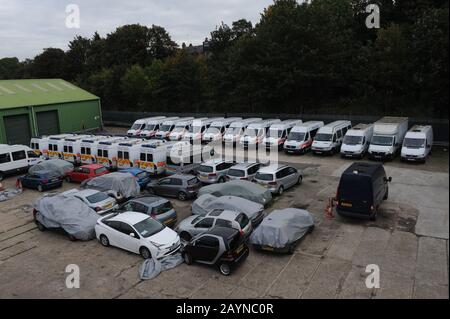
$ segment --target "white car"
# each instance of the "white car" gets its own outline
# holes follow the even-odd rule
[[[95,190],[90,189],[80,190],[73,189],[63,193],[65,195],[71,195],[76,198],[79,199],[89,206],[92,209],[100,215],[103,215],[113,210],[115,210],[119,207],[116,200],[110,196],[103,192]]]
[[[145,259],[153,258],[160,259],[169,255],[173,254],[179,250],[181,246],[180,237],[176,232],[145,214],[134,212],[124,212],[111,214],[98,220],[95,227],[96,237],[103,246],[114,246],[140,255]]]

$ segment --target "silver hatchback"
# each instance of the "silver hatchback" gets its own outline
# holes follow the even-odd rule
[[[252,163],[244,162],[246,163],[242,163],[232,166],[228,171],[227,176],[227,180],[245,180],[252,181],[256,175],[262,164],[258,163]]]
[[[222,183],[226,182],[226,178],[229,168],[235,163],[226,161],[218,159],[220,160],[214,160],[208,161],[204,163],[197,168],[197,177],[202,183],[209,184]]]
[[[303,178],[302,173],[295,168],[290,166],[284,165],[275,164],[265,167],[261,168],[256,175],[254,181],[271,191],[271,193],[275,194],[280,195],[286,190],[296,185],[301,185]]]

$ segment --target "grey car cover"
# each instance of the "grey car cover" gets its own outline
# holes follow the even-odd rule
[[[265,218],[257,229],[252,234],[249,242],[255,245],[268,246],[276,248],[284,248],[289,244],[294,242],[302,238],[314,224],[314,220],[311,214],[305,210],[290,208],[280,210],[275,210]]]
[[[43,161],[29,168],[29,172],[30,174],[34,174],[35,172],[44,170],[53,172],[59,175],[60,176],[64,176],[73,171],[75,166],[71,163],[63,160],[57,159],[51,159],[49,160]]]
[[[206,194],[199,197],[192,205],[192,214],[196,215],[200,215],[204,216],[209,212],[216,209],[238,211],[246,214],[248,218],[253,219],[258,213],[264,209],[264,206],[258,203],[248,200],[244,198],[233,196],[226,196],[216,197],[209,194]]]
[[[84,188],[91,188],[98,189],[103,191],[112,190],[122,195],[126,198],[138,196],[140,192],[140,187],[138,183],[136,178],[130,173],[115,172],[109,174],[103,175],[89,180],[82,184]]]
[[[257,184],[248,181],[238,180],[235,180],[220,184],[215,184],[204,187],[199,190],[198,196],[201,196],[205,194],[209,194],[213,195],[217,197],[224,196],[235,196],[243,198],[258,203],[262,205],[266,205],[271,202],[272,198],[271,192],[263,187]]]
[[[46,196],[39,199],[35,202],[35,208],[38,212],[36,216],[37,221],[47,228],[63,228],[68,234],[72,235],[77,239],[87,241],[95,238],[95,226],[97,221],[100,216],[82,201],[72,196],[60,195],[53,196]]]
[[[171,255],[159,260],[151,258],[145,260],[139,269],[139,275],[142,280],[147,280],[152,279],[158,276],[162,271],[174,268],[183,263],[183,259],[180,252],[176,254]]]

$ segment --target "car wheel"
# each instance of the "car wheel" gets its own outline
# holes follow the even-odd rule
[[[105,235],[100,235],[100,242],[103,246],[108,247],[110,245],[109,240]]]
[[[279,197],[280,196],[284,193],[284,187],[283,186],[279,186],[281,187],[279,188],[277,193]]]
[[[189,240],[193,237],[187,232],[183,232],[180,234],[180,238],[185,241],[191,241]]]
[[[301,185],[302,183],[303,177],[301,176],[299,176],[297,183],[297,185]]]
[[[229,264],[227,263],[221,263],[219,267],[219,269],[222,275],[227,276],[229,276],[231,272],[231,268]]]
[[[179,192],[178,195],[178,199],[182,201],[185,201],[187,197],[186,193],[182,192]]]
[[[69,176],[66,177],[66,182],[71,183],[71,177]]]
[[[37,189],[39,192],[43,192],[43,186],[42,185],[38,185]]]
[[[189,253],[185,252],[183,255],[184,262],[188,265],[191,265],[192,263],[192,258]]]
[[[295,250],[295,246],[294,243],[291,243],[288,248],[288,254],[290,255],[294,254]]]
[[[224,183],[225,181],[225,180],[222,176],[218,181],[218,183]]]
[[[141,247],[139,251],[141,256],[143,257],[141,258],[148,259],[152,258],[151,254],[148,248],[144,247]]]
[[[149,194],[150,194],[154,195],[155,193],[155,192],[154,188],[148,188],[147,190]]]
[[[43,224],[36,220],[35,222],[38,229],[42,232],[46,230],[46,228]]]
[[[308,230],[308,234],[313,232],[313,231],[315,227],[315,225],[311,225],[313,226],[310,226]]]

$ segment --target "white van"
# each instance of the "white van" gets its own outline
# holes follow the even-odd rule
[[[19,173],[26,172],[30,166],[32,166],[44,160],[29,147],[24,145],[14,145],[0,144],[0,181],[2,181],[5,176],[14,174]]]
[[[390,159],[394,158],[397,153],[400,153],[403,141],[408,129],[409,119],[404,117],[385,117],[374,123],[374,132],[368,152],[371,159],[382,160]]]
[[[133,166],[139,168],[148,172],[154,175],[159,175],[164,173],[166,168],[166,158],[167,152],[165,146],[158,146],[153,143],[148,144],[140,144],[138,148],[133,149],[131,156],[133,160]],[[138,150],[138,154],[133,153],[136,150]]]
[[[406,135],[403,144],[401,152],[401,159],[405,161],[417,161],[426,162],[426,158],[431,152],[434,138],[432,126],[415,125]]]
[[[333,154],[340,151],[340,148],[344,137],[347,132],[352,126],[350,121],[341,120],[330,123],[320,128],[314,139],[313,143],[311,148],[314,154]]]
[[[154,138],[159,131],[164,122],[172,120],[176,120],[180,117],[171,117],[167,118],[165,117],[161,119],[155,119],[147,121],[145,126],[142,130],[140,134],[140,137],[147,138],[147,139]]]
[[[171,133],[179,122],[182,122],[195,119],[192,117],[186,117],[182,118],[179,118],[175,120],[165,120],[160,127],[159,132],[155,133],[155,138],[160,139],[169,139],[169,137]]]
[[[182,121],[175,124],[175,128],[172,131],[169,136],[169,140],[174,141],[181,141],[184,137],[189,131],[191,126],[192,126],[194,121],[200,121],[207,120],[207,118],[197,118],[195,119]]]
[[[341,158],[350,157],[363,158],[369,148],[371,139],[372,139],[374,130],[374,124],[359,124],[347,132],[344,138],[341,148]]]
[[[117,162],[112,159],[117,158],[118,150],[118,145],[122,142],[126,142],[128,138],[124,137],[111,137],[106,139],[99,141],[97,145],[96,156],[96,163],[105,166],[106,168],[115,169],[117,168]]]
[[[63,142],[63,159],[74,164],[79,164],[80,162],[80,149],[81,141],[84,139],[90,138],[93,136],[91,135],[78,135],[72,137],[66,138]]]
[[[286,153],[293,154],[304,154],[311,149],[312,144],[315,137],[320,128],[324,126],[324,121],[309,121],[301,124],[292,128],[284,145],[284,149]]]
[[[223,138],[226,144],[227,143],[231,143],[235,144],[238,140],[239,141],[245,130],[248,126],[249,125],[253,123],[262,121],[262,118],[248,118],[242,120],[231,123],[227,130],[226,130]]]
[[[96,156],[97,146],[100,140],[103,140],[107,137],[103,136],[93,136],[88,138],[82,139],[82,140],[80,144],[80,164],[87,165],[96,163]]]
[[[62,134],[58,135],[53,135],[48,137],[48,149],[43,151],[45,155],[44,156],[48,159],[62,159],[63,157],[63,144],[65,139],[67,138],[71,138],[77,136],[76,134]]]
[[[282,121],[279,119],[269,119],[253,123],[248,126],[239,141],[239,144],[245,148],[246,148],[250,145],[254,145],[258,146],[263,140],[266,136],[269,130],[270,126],[276,123],[280,123]]]
[[[130,139],[124,142],[119,142],[117,146],[117,158],[112,157],[113,162],[116,162],[116,167],[119,169],[124,169],[133,168],[134,166],[133,162],[139,158],[139,153],[140,145],[144,143],[144,140],[140,139]]]
[[[193,142],[195,141],[199,141],[201,142],[206,131],[208,130],[212,123],[216,122],[217,121],[225,119],[223,117],[221,118],[208,118],[207,120],[199,121],[195,120],[190,128],[188,133],[186,133],[183,139],[185,141],[189,141]]]
[[[36,155],[44,157],[46,157],[46,154],[42,151],[46,150],[47,153],[48,147],[48,137],[32,137],[30,141],[30,148],[34,151]]]
[[[291,119],[289,120],[285,120],[279,123],[274,124],[269,128],[269,132],[267,136],[263,139],[262,143],[267,147],[265,148],[270,148],[276,146],[278,147],[278,150],[282,150],[285,142],[292,128],[298,125],[302,124],[302,120],[296,119]]]
[[[147,123],[151,121],[156,120],[164,119],[166,117],[162,116],[157,116],[159,117],[152,117],[140,119],[135,121],[131,128],[127,131],[127,135],[131,137],[138,137],[141,133],[142,131],[145,127]]]
[[[226,130],[231,124],[232,123],[239,120],[242,120],[242,118],[236,117],[232,117],[230,118],[226,118],[221,120],[215,121],[212,123],[204,135],[202,141],[203,143],[207,143],[217,141],[222,141]]]

